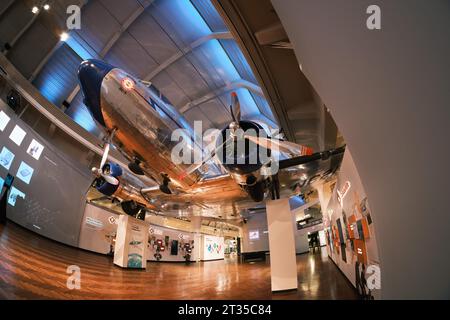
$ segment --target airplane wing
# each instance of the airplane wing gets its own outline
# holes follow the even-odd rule
[[[145,193],[145,198],[163,211],[169,213],[172,211],[187,210],[204,215],[210,211],[223,212],[224,216],[230,218],[234,217],[237,211],[257,206],[257,202],[250,200],[247,193],[230,175],[220,175],[222,176],[203,180],[194,185],[192,189],[184,191],[180,193],[167,194],[159,190],[159,188],[153,188]],[[279,170],[277,177],[280,188],[279,192],[281,197],[289,197],[293,195],[297,195],[318,183],[322,183],[332,178],[340,166],[343,156],[345,150],[345,146],[335,149],[316,153],[309,155],[299,156],[279,161]],[[267,191],[266,198],[270,195]]]
[[[291,194],[298,194],[310,186],[313,186],[319,183],[323,183],[332,178],[340,167],[346,147],[344,146],[338,148],[322,152],[312,153],[314,154],[295,157],[279,161],[279,169],[278,177],[281,188],[281,195]]]

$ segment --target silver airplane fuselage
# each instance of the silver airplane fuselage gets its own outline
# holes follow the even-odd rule
[[[171,156],[172,150],[180,141],[172,141],[173,130],[182,129],[179,133],[184,134],[183,140],[192,142],[192,152],[202,153],[201,149],[192,140],[193,130],[182,115],[172,106],[161,99],[155,91],[129,75],[122,70],[114,68],[104,78],[101,85],[100,104],[102,115],[107,129],[111,130],[116,128],[113,142],[128,155],[133,155],[142,161],[144,171],[156,181],[160,181],[161,177],[158,173],[163,173],[168,175],[174,185],[187,189],[200,179],[199,171],[185,174],[190,164],[175,164]]]

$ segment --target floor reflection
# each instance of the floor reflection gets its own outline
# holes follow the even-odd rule
[[[165,263],[149,262],[145,271],[135,270],[125,270],[113,265],[112,258],[69,247],[41,237],[12,223],[8,223],[6,227],[0,226],[0,272],[1,276],[0,287],[0,298],[15,299],[19,298],[48,299],[357,299],[355,291],[348,281],[327,256],[325,247],[320,252],[297,255],[298,281],[298,290],[272,294],[270,286],[270,266],[269,259],[252,263],[241,263],[239,258],[188,264],[182,263]],[[81,290],[72,290],[66,289],[67,274],[66,267],[73,264],[79,265],[82,275]]]

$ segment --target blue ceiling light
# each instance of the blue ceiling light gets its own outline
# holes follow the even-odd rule
[[[217,40],[211,40],[204,44],[199,48],[206,57],[208,62],[212,64],[222,80],[228,83],[238,80],[242,78],[233,62],[221,43]],[[238,91],[239,98],[243,106],[243,113],[250,117],[254,116],[258,118],[258,120],[266,122],[269,125],[273,127],[277,127],[276,123],[273,120],[273,115],[270,108],[264,108],[268,106],[267,100],[263,99],[265,103],[263,107],[266,114],[263,114],[259,108],[252,94],[246,88],[242,88],[236,91]],[[190,1],[186,0],[184,2],[183,12],[189,12],[188,21],[191,22],[198,20],[202,22],[197,22],[193,25],[201,25],[202,31],[206,27],[211,35],[212,31],[204,19],[199,12]],[[247,61],[244,57],[239,48],[238,50],[246,68],[251,71]],[[215,11],[215,8],[211,5],[210,9]],[[177,0],[180,6],[182,0]]]
[[[96,58],[96,55],[91,53],[90,52],[78,39],[78,35],[74,32],[70,32],[69,36],[65,42],[82,60],[86,60]]]
[[[218,40],[211,40],[204,44],[200,49],[207,58],[209,62],[213,65],[218,73],[225,82],[232,82],[240,79],[241,78],[237,70],[227,54]]]
[[[87,131],[95,134],[98,130],[98,128],[96,124],[88,110],[85,108],[75,108],[73,109],[69,109],[68,115],[79,125]],[[74,112],[69,112],[74,109]]]

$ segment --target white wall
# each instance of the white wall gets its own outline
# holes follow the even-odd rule
[[[264,252],[269,252],[268,228],[267,223],[267,217],[265,212],[259,212],[261,213],[254,214],[249,217],[246,224],[243,225],[242,230],[242,252],[244,253],[266,251]],[[296,252],[297,254],[304,253],[309,251],[309,245],[307,237],[307,231],[301,230],[295,230],[295,236]],[[249,239],[249,232],[258,231],[259,235],[259,239]],[[294,211],[291,212],[294,214]]]
[[[450,3],[445,0],[428,1],[416,0],[376,1],[381,6],[382,30],[369,31],[366,27],[366,9],[373,1],[363,0],[329,1],[319,0],[271,0],[287,32],[304,73],[329,109],[353,154],[354,160],[371,203],[380,253],[382,292],[382,298],[450,298],[449,277],[450,257],[447,253],[450,241],[450,204],[448,198],[450,151],[448,147],[450,108],[449,76],[450,72]]]
[[[269,250],[268,230],[266,212],[258,212],[260,213],[255,213],[249,216],[246,224],[243,224],[242,229],[242,253],[255,252],[265,251],[268,252]],[[249,239],[249,232],[257,231],[259,235],[259,239]]]
[[[307,232],[300,232],[298,229],[295,233],[295,240],[296,254],[300,254],[305,253],[309,251],[309,245],[308,236]]]
[[[322,211],[327,215],[327,229],[331,225],[337,226],[336,220],[340,219],[343,235],[345,239],[345,261],[342,256],[342,247],[336,251],[332,243],[328,249],[329,255],[354,286],[356,286],[356,281],[355,266],[357,259],[357,253],[352,250],[351,243],[351,239],[347,239],[347,234],[346,229],[350,217],[354,216],[356,220],[365,219],[368,213],[371,218],[371,222],[368,226],[370,237],[363,239],[367,257],[367,261],[366,268],[371,265],[380,266],[379,256],[376,235],[377,224],[373,216],[377,214],[371,210],[370,199],[365,200],[366,210],[364,215],[359,209],[361,203],[367,196],[362,184],[354,163],[349,149],[347,149],[337,178],[336,187],[333,192],[327,208]],[[348,181],[350,183],[350,187],[342,200],[342,204],[338,201],[337,190],[341,190]],[[381,295],[382,290],[375,289],[371,291],[373,298],[378,299]],[[368,278],[370,274],[366,274],[366,279]],[[345,220],[343,217],[345,211]]]

